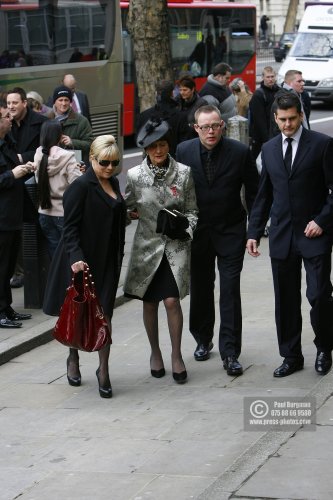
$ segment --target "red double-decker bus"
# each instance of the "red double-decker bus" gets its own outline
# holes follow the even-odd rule
[[[168,4],[171,49],[174,72],[176,79],[181,73],[188,72],[196,79],[197,90],[201,88],[214,65],[222,61],[228,63],[232,68],[233,77],[241,77],[248,85],[251,90],[255,91],[256,69],[256,55],[255,50],[256,28],[256,10],[255,5],[219,2],[212,0],[201,1],[195,0],[172,0]],[[135,83],[136,79],[131,39],[127,27],[127,21],[129,1],[120,1],[121,6],[124,66],[124,135],[132,135],[135,131],[135,117],[139,110]]]

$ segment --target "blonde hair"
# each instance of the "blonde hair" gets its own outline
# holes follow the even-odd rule
[[[92,143],[90,149],[90,159],[108,159],[113,160],[120,159],[120,152],[117,144],[115,139],[113,135],[101,135],[97,137]],[[115,175],[121,172],[121,168],[120,163],[116,169],[115,168],[114,175]]]

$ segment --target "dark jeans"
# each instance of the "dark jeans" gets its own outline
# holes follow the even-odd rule
[[[44,235],[47,240],[47,245],[50,258],[52,258],[56,249],[62,234],[62,232],[64,221],[64,217],[52,216],[47,215],[43,214],[39,214],[39,221],[42,231]]]

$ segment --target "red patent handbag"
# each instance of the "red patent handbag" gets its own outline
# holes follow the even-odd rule
[[[111,344],[111,333],[102,308],[97,297],[92,276],[89,272],[89,267],[85,266],[84,272],[72,273],[72,281],[70,286],[68,287],[64,302],[61,308],[59,317],[54,329],[53,334],[56,340],[69,347],[88,352],[97,351],[106,346]]]

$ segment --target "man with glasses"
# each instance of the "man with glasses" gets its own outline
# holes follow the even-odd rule
[[[217,261],[220,278],[220,318],[219,349],[224,368],[230,376],[240,375],[244,372],[238,360],[241,350],[242,320],[240,289],[240,274],[242,269],[245,247],[247,214],[241,202],[240,192],[244,183],[247,208],[251,209],[257,191],[258,174],[248,147],[240,142],[221,136],[224,124],[220,112],[215,106],[207,105],[199,108],[195,114],[195,127],[198,137],[178,145],[176,153],[177,161],[191,166],[194,180],[199,211],[198,223],[192,243],[191,270],[190,330],[198,344],[193,356],[198,362],[209,359],[214,331],[215,317],[214,296],[215,266]]]

